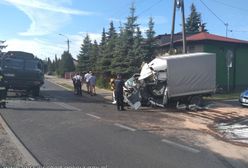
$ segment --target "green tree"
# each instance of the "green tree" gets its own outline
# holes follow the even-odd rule
[[[0,55],[1,57],[2,50],[8,46],[3,44],[6,42],[5,41],[1,41],[0,39]]]
[[[201,25],[204,28],[203,31],[208,31],[205,29],[206,23],[201,23],[201,14],[197,12],[195,5],[192,2],[191,8],[191,12],[187,19],[186,20],[185,28],[187,33],[197,33],[201,30],[199,30]]]
[[[142,46],[142,43],[144,40],[142,36],[142,32],[141,32],[139,27],[137,27],[137,28],[134,39],[133,52],[133,56],[130,61],[130,65],[132,65],[131,73],[136,73],[140,71],[140,67],[144,58],[144,50]]]
[[[68,51],[64,51],[64,52],[61,57],[61,59],[59,63],[59,74],[60,76],[64,76],[65,71],[66,72],[70,72],[75,71],[75,66],[73,62],[73,59],[71,55]]]
[[[78,56],[78,61],[77,70],[83,72],[85,72],[91,70],[91,66],[92,67],[90,62],[91,50],[92,46],[91,41],[88,34],[87,34],[83,41],[83,45],[82,43],[81,48],[79,55]]]
[[[155,56],[154,57],[155,45],[154,39],[155,35],[154,26],[154,22],[152,17],[149,18],[148,26],[148,30],[146,32],[146,37],[147,37],[145,41],[143,47],[144,45],[144,61],[146,62],[150,62]]]
[[[112,65],[112,72],[115,73],[122,73],[126,76],[130,76],[133,72],[134,74],[134,69],[136,69],[135,65],[133,63],[135,59],[135,49],[136,49],[134,45],[135,41],[136,33],[138,26],[137,21],[137,17],[135,14],[135,8],[133,3],[130,9],[130,14],[127,18],[127,20],[123,27],[120,27],[120,33],[117,39],[116,40],[116,44],[114,52],[114,57]]]
[[[48,72],[54,72],[55,71],[55,67],[53,63],[50,59],[49,57],[47,61]]]
[[[105,49],[106,52],[105,53],[103,56],[104,62],[105,62],[104,67],[104,71],[106,72],[110,72],[112,71],[111,66],[112,68],[112,61],[114,57],[114,50],[116,46],[117,34],[113,23],[111,20],[110,25],[108,31],[109,32],[106,32],[107,37]]]
[[[105,30],[105,28],[103,28],[102,37],[100,45],[100,53],[99,60],[100,58],[99,63],[99,70],[103,72],[109,71],[109,68],[111,64],[111,60],[110,60],[108,55],[109,55],[107,47],[108,46],[107,41],[107,36]]]
[[[120,32],[116,39],[116,42],[114,50],[112,63],[111,65],[112,69],[111,73],[114,74],[120,73],[121,72],[125,72],[126,68],[128,67],[128,63],[124,62],[124,60],[127,54],[127,43],[125,41],[126,37],[125,39],[124,29],[121,25],[120,28]]]
[[[57,58],[57,54],[55,54],[55,59],[53,63],[53,64],[55,68],[55,71],[58,75],[59,73],[59,66],[60,62],[59,64],[60,60],[60,59]]]
[[[92,68],[91,70],[95,72],[98,71],[98,66],[99,52],[99,48],[98,44],[96,40],[94,40],[94,42],[92,46],[91,50],[90,54],[91,52],[90,60],[91,66],[92,64]]]

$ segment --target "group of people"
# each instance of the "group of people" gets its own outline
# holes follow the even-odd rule
[[[74,87],[74,93],[77,95],[82,95],[82,86],[84,82],[86,83],[87,93],[89,93],[91,95],[96,95],[95,84],[96,86],[96,76],[90,71],[83,76],[83,77],[78,73],[72,78]],[[118,74],[116,79],[113,79],[113,77],[110,81],[111,88],[113,91],[113,101],[112,103],[117,105],[117,110],[123,111],[124,110],[124,101],[123,88],[125,87],[125,83],[120,74]]]
[[[82,93],[82,86],[84,82],[86,83],[87,91],[87,93],[93,96],[94,95],[96,95],[95,84],[96,86],[96,76],[90,71],[88,71],[83,77],[79,74],[81,73],[76,73],[76,74],[72,79],[74,87],[74,92],[76,95],[80,95],[81,97]]]

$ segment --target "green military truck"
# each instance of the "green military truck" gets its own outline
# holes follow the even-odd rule
[[[9,51],[0,57],[0,70],[4,76],[5,86],[7,90],[20,91],[24,91],[28,93],[30,93],[35,97],[39,96],[40,92],[40,88],[44,83],[43,63],[41,59],[36,58],[33,54],[25,52],[17,51]]]

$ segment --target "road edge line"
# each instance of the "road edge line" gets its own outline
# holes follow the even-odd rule
[[[184,145],[174,142],[171,141],[166,139],[162,139],[161,141],[168,144],[179,147],[179,148],[189,151],[193,153],[200,153],[200,150],[195,149],[191,147]]]
[[[14,132],[10,127],[2,115],[1,113],[0,116],[0,122],[6,132],[9,136],[11,140],[16,146],[17,148],[24,157],[25,159],[28,163],[29,164],[36,167],[37,165],[37,167],[41,167],[42,165],[38,160],[28,149],[20,139]]]
[[[134,132],[137,130],[135,129],[130,127],[117,123],[114,124],[114,125],[121,128]]]
[[[101,117],[88,113],[85,114],[87,115],[94,118],[99,119],[101,119]]]

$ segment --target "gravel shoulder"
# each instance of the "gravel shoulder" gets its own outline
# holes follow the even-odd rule
[[[7,133],[3,126],[4,124],[2,119],[0,119],[1,123],[0,124],[0,166],[3,167],[18,167],[27,166],[31,165],[20,150],[17,146],[13,141],[13,139],[11,139],[11,135]]]

